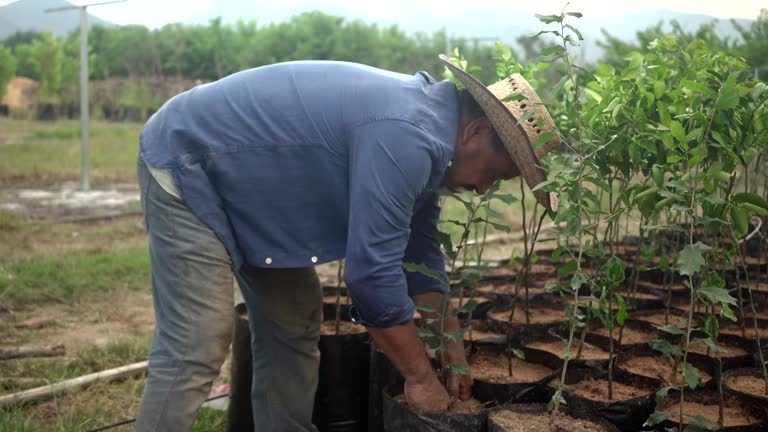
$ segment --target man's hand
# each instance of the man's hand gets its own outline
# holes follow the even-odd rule
[[[467,374],[461,374],[450,369],[447,372],[447,388],[451,397],[465,401],[471,398],[471,390],[473,381],[470,373],[465,351],[462,342],[450,342],[446,344],[446,353],[445,360],[447,365],[457,365],[461,366],[467,370]]]
[[[383,329],[368,327],[368,331],[378,348],[386,354],[401,373],[405,379],[405,391],[406,401],[416,409],[435,412],[444,411],[448,408],[450,398],[445,388],[438,380],[427,358],[423,342],[419,338],[412,320],[406,324]]]
[[[443,412],[447,410],[450,403],[450,398],[446,390],[436,377],[434,373],[431,373],[426,380],[406,380],[405,385],[405,395],[407,403],[415,409],[432,412]]]

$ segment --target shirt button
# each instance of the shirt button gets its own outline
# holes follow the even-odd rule
[[[267,264],[271,264],[272,263],[272,259],[271,257],[267,257],[265,260],[266,265]]]
[[[317,263],[318,259],[316,256],[312,256],[311,258],[311,262],[313,263]]]

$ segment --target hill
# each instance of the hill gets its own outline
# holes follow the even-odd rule
[[[48,9],[72,6],[70,2],[63,0],[20,0],[0,7],[0,39],[3,39],[18,31],[34,30],[39,32],[47,31],[59,37],[68,35],[71,31],[79,29],[80,23],[79,11],[76,9],[51,13],[44,12]],[[115,25],[89,13],[88,20],[89,26],[96,24],[108,26]]]

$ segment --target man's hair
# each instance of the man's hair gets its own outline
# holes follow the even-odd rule
[[[483,117],[486,117],[486,114],[467,89],[461,89],[459,93],[461,108],[465,110],[475,119]],[[493,132],[492,143],[495,151],[501,154],[507,155],[508,153],[504,144],[494,129]]]

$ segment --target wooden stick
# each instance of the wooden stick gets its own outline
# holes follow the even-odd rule
[[[46,357],[63,356],[65,353],[65,348],[63,344],[57,344],[57,345],[33,347],[26,347],[0,348],[0,360],[5,360],[18,358],[37,357]]]
[[[93,383],[100,381],[110,381],[137,375],[145,372],[148,367],[148,361],[143,361],[137,363],[94,373],[71,379],[50,385],[27,390],[21,392],[0,396],[0,408],[32,401],[36,401],[47,399],[68,391],[84,387]]]
[[[38,329],[56,323],[56,319],[52,317],[46,317],[42,318],[37,318],[31,319],[15,324],[15,327],[21,329],[25,328],[34,329]]]

